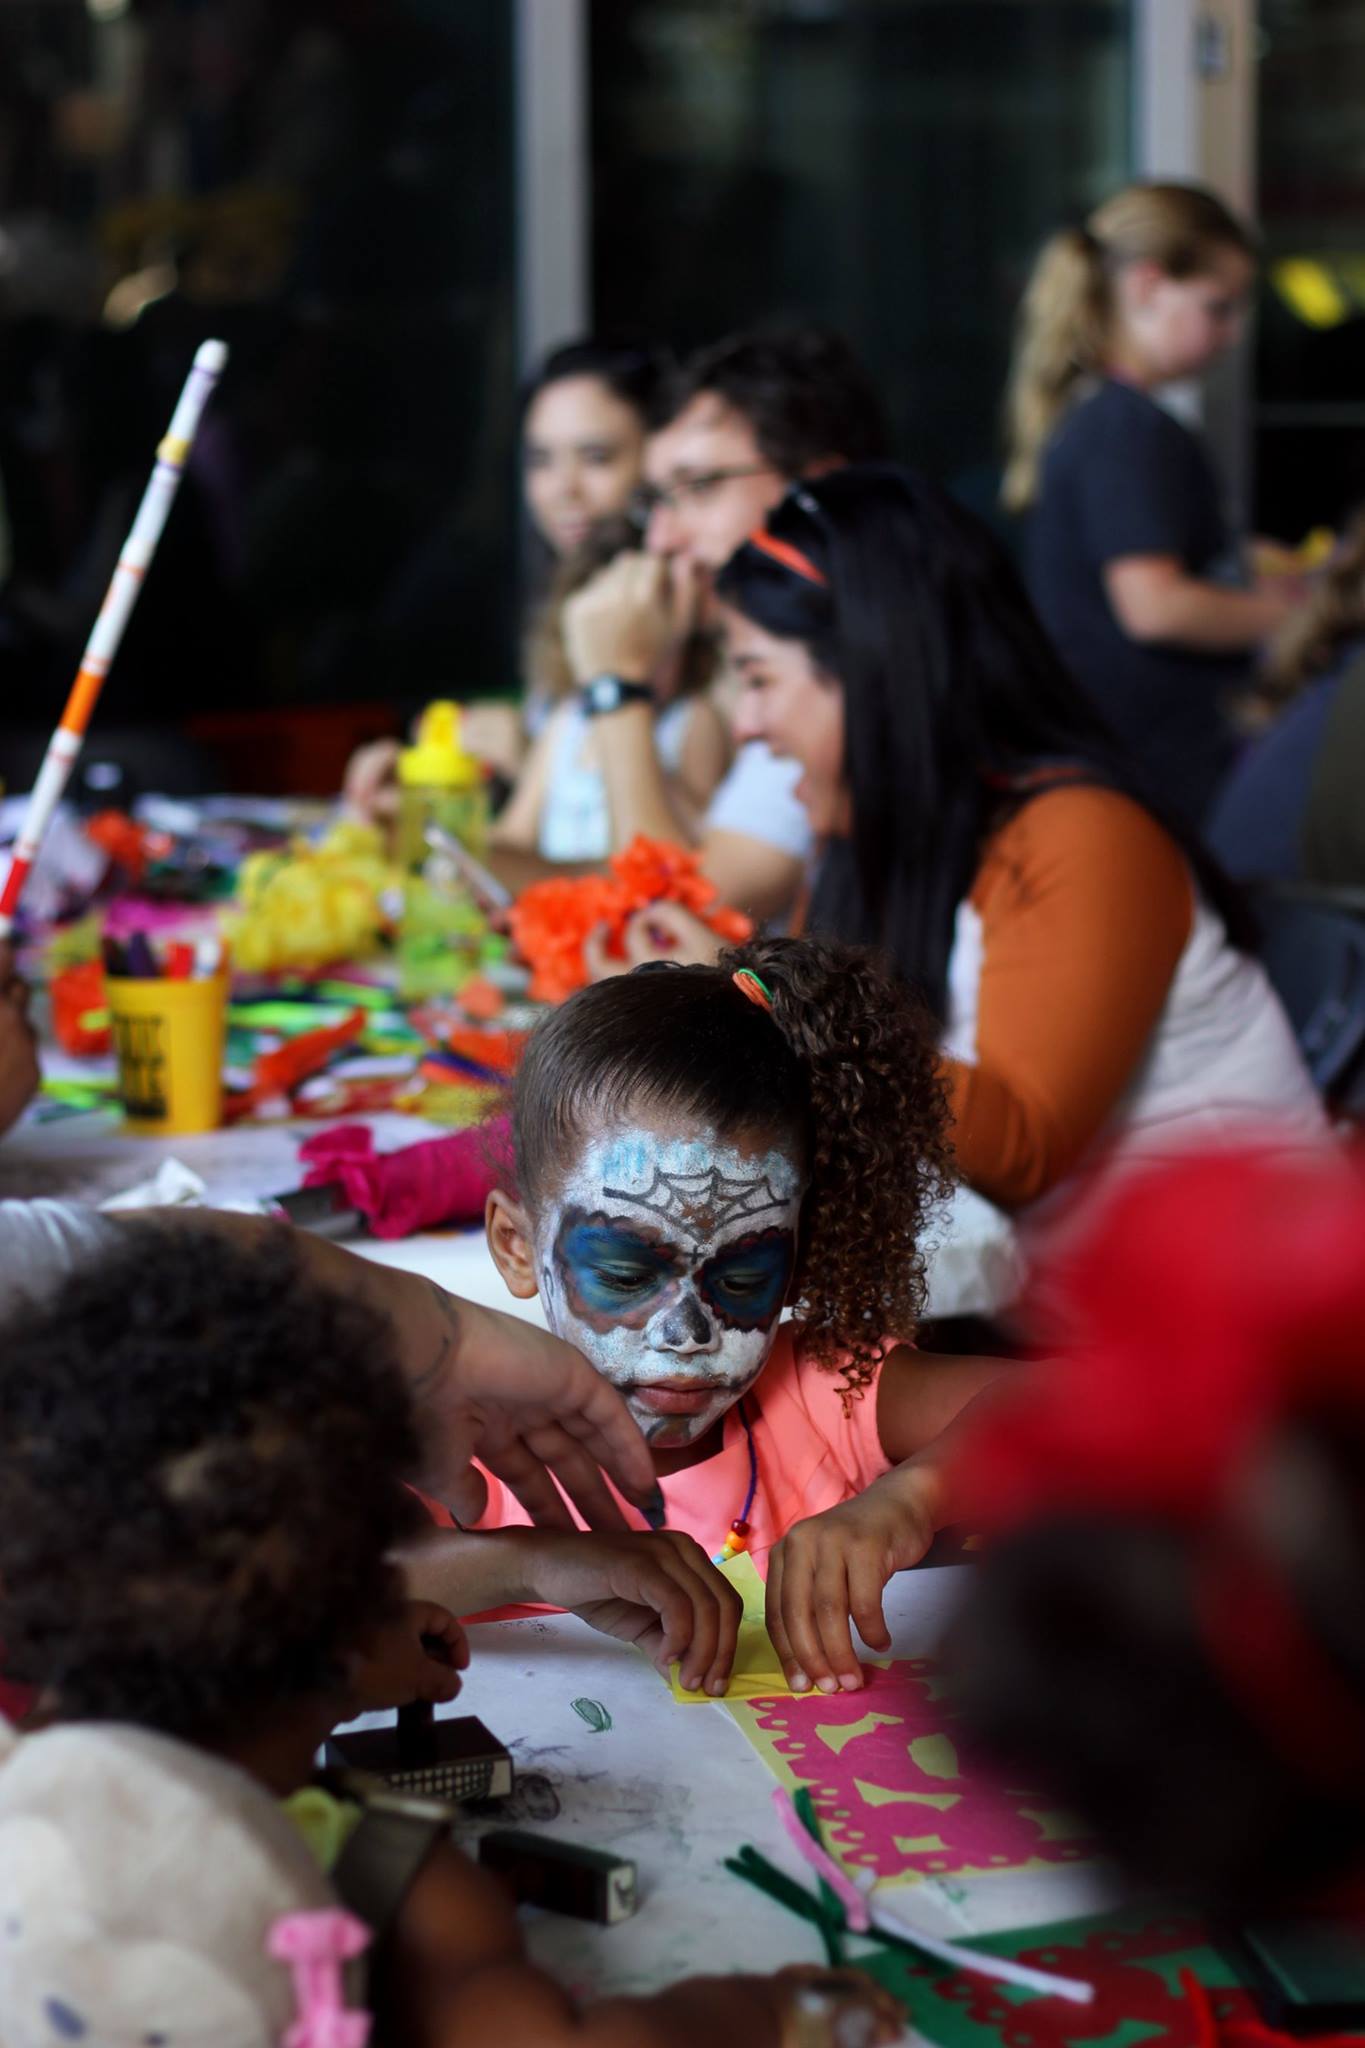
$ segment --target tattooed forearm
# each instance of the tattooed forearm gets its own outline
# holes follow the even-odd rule
[[[411,1391],[418,1399],[438,1384],[446,1369],[458,1352],[462,1330],[459,1306],[453,1297],[432,1280],[427,1285],[443,1326],[435,1353],[430,1363],[411,1379]]]

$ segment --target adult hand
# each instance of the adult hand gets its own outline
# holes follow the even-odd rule
[[[7,944],[0,942],[0,1132],[9,1129],[36,1092],[41,1078],[37,1052],[36,1036],[28,1016],[28,989],[14,972],[12,951]]]
[[[675,616],[674,588],[665,560],[645,554],[620,554],[565,603],[560,620],[563,642],[574,679],[582,685],[599,675],[614,674],[635,682],[648,682],[679,636],[679,623]]]
[[[584,959],[591,980],[596,981],[631,971],[635,967],[653,960],[666,960],[684,964],[714,965],[722,942],[704,921],[680,904],[662,901],[635,911],[627,921],[622,936],[623,958],[607,953],[605,929],[598,927],[584,941]]]
[[[574,1521],[554,1482],[558,1480],[589,1526],[623,1530],[627,1524],[602,1472],[647,1513],[661,1519],[663,1505],[648,1448],[621,1397],[574,1348],[519,1317],[455,1298],[428,1278],[366,1259],[326,1239],[298,1231],[293,1238],[304,1268],[317,1284],[359,1297],[388,1319],[415,1408],[422,1460],[413,1482],[439,1501],[463,1500],[462,1485],[475,1456],[507,1484],[538,1525],[569,1529]],[[209,1229],[228,1238],[246,1241],[293,1226],[239,1214],[183,1210],[139,1212],[141,1217],[186,1230]]]
[[[626,1495],[650,1512],[662,1506],[650,1454],[620,1395],[570,1345],[516,1316],[456,1299],[431,1282],[421,1282],[437,1327],[437,1342],[428,1367],[410,1376],[426,1460],[417,1482],[438,1498],[445,1498],[475,1455],[510,1488],[539,1526],[571,1529],[574,1521],[553,1481],[557,1480],[591,1528],[625,1529],[625,1520],[602,1475],[605,1468]],[[410,1312],[393,1304],[408,1359],[413,1356]],[[386,1279],[397,1284],[413,1278],[389,1270]]]
[[[766,1595],[766,1622],[789,1685],[799,1693],[814,1687],[826,1693],[861,1689],[864,1677],[852,1644],[850,1616],[869,1647],[883,1652],[891,1647],[882,1607],[882,1592],[890,1576],[919,1562],[931,1544],[936,1524],[932,1507],[934,1479],[905,1464],[876,1481],[855,1499],[794,1525],[770,1555]]]

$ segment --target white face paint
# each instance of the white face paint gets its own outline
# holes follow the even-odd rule
[[[755,1381],[772,1348],[794,1261],[802,1180],[788,1151],[747,1152],[705,1130],[684,1138],[634,1126],[613,1131],[588,1146],[569,1173],[557,1200],[536,1220],[535,1245],[537,1269],[550,1328],[577,1347],[621,1391],[651,1445],[672,1449],[700,1440]]]

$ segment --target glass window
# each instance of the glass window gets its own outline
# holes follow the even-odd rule
[[[1257,526],[1287,539],[1298,539],[1315,525],[1338,522],[1351,507],[1365,501],[1365,164],[1361,123],[1365,92],[1365,0],[1262,0],[1258,106],[1259,212],[1267,252],[1257,333]]]
[[[6,718],[45,723],[61,694],[198,340],[221,333],[233,354],[101,710],[113,722],[367,699],[406,700],[505,684],[508,669],[515,388],[511,8],[494,0],[6,0],[0,12],[0,644]]]
[[[887,398],[900,451],[989,506],[998,474],[1000,409],[1014,310],[1035,249],[1056,223],[1080,215],[1130,175],[1131,20],[1123,0],[627,0],[593,0],[591,27],[595,313],[600,327],[650,329],[686,348],[774,314],[819,319],[842,327],[863,353]]]

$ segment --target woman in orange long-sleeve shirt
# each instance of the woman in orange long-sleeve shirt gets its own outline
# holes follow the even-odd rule
[[[1022,1210],[1056,1194],[1083,1166],[1175,1139],[1187,1143],[1249,1120],[1279,1119],[1301,1131],[1320,1131],[1323,1117],[1286,1020],[1247,944],[1247,924],[1233,891],[1199,847],[1142,786],[1123,748],[1060,665],[1005,554],[988,530],[924,481],[902,470],[868,465],[832,474],[793,491],[721,573],[733,661],[747,684],[739,719],[744,732],[803,762],[798,792],[825,847],[811,905],[811,927],[887,945],[903,973],[922,987],[943,1022],[944,1065],[963,1177],[1004,1206]]]

